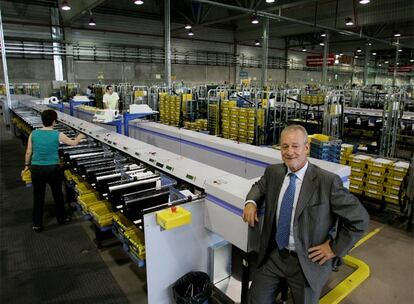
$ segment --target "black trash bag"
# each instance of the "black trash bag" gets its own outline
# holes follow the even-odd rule
[[[206,273],[202,272],[189,272],[176,281],[172,287],[173,291],[174,298],[177,304],[202,304],[211,297],[212,293],[212,285],[209,277]]]

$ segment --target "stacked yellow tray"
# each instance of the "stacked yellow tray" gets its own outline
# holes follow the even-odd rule
[[[113,217],[116,213],[112,212],[111,204],[108,202],[102,202],[104,203],[97,204],[90,206],[89,211],[94,220],[98,225],[98,226],[103,227],[112,225]]]
[[[366,168],[367,173],[365,185],[366,191],[366,195],[378,199],[382,199],[384,192],[384,185],[385,175],[387,171],[388,173],[388,168],[393,164],[392,160],[381,158],[374,158],[367,161],[367,170]]]
[[[144,236],[143,232],[138,229],[136,226],[125,231],[124,236],[128,241],[128,246],[132,254],[136,255],[139,259],[144,260],[145,258],[145,245]]]
[[[388,169],[386,180],[384,184],[385,188],[384,198],[387,202],[395,204],[399,204],[399,198],[401,190],[402,183],[407,174],[409,167],[409,163],[401,161],[399,161],[392,164]]]
[[[342,144],[341,145],[340,163],[340,164],[347,165],[350,155],[352,155],[354,149],[354,145],[344,143]]]
[[[209,104],[208,107],[208,119],[207,126],[208,130],[211,135],[219,135],[219,109],[217,104]]]
[[[203,131],[207,130],[207,119],[197,119],[195,120],[196,126],[196,130],[199,131]]]
[[[114,225],[119,233],[122,234],[136,226],[133,223],[121,213],[120,212],[116,212],[113,217],[113,221]]]
[[[367,162],[373,158],[366,155],[359,154],[355,155],[356,154],[352,154],[348,156],[349,162],[350,167],[351,165],[350,186],[350,192],[357,194],[363,194],[365,189],[366,173],[366,166]]]

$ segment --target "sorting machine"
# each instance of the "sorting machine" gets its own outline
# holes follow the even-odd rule
[[[243,152],[244,157],[248,156],[254,169],[248,177],[244,174],[236,175],[141,141],[121,135],[98,126],[63,113],[58,113],[58,121],[68,128],[85,133],[90,138],[78,147],[66,147],[61,149],[61,156],[69,166],[92,185],[100,194],[110,202],[114,211],[119,210],[126,214],[143,231],[145,239],[145,257],[149,303],[172,303],[171,285],[180,277],[190,271],[204,271],[208,273],[215,284],[225,290],[231,280],[231,253],[235,247],[245,253],[253,252],[257,247],[258,235],[261,231],[250,229],[242,220],[242,212],[246,195],[251,186],[260,176],[267,162],[281,162],[270,157],[270,150],[254,162],[255,151],[237,151],[233,156],[236,167],[244,163],[243,171],[247,170],[249,163],[237,155]],[[191,223],[169,230],[162,228],[157,221],[157,211],[178,204],[191,213]],[[333,171],[345,179],[349,176],[349,167],[323,162],[326,169]],[[28,107],[40,112],[45,106],[23,100],[13,112],[18,113],[20,107]],[[246,293],[248,281],[244,276],[242,293]],[[235,301],[246,298],[239,295]]]

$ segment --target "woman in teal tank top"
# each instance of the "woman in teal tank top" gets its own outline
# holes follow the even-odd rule
[[[70,217],[66,216],[62,188],[62,173],[60,169],[58,153],[59,144],[62,143],[69,145],[77,145],[85,136],[81,133],[74,139],[69,138],[65,134],[53,129],[57,121],[57,113],[53,110],[46,110],[42,112],[41,116],[44,127],[33,131],[29,137],[25,157],[25,167],[23,171],[28,170],[30,165],[33,189],[33,224],[32,229],[37,232],[43,231],[43,209],[45,197],[46,186],[48,183],[51,189],[56,209],[56,216],[59,224],[63,224],[70,221]]]

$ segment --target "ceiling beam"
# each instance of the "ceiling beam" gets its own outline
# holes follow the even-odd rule
[[[312,28],[322,30],[329,31],[333,33],[337,33],[348,36],[357,37],[361,39],[365,39],[379,42],[387,45],[391,45],[393,43],[388,40],[379,39],[377,38],[360,33],[356,33],[348,30],[334,28],[332,27],[305,21],[277,14],[270,13],[266,11],[256,11],[252,9],[239,7],[218,2],[209,0],[192,0],[194,1],[207,4],[213,5],[231,10],[239,11],[244,13],[251,14],[255,13],[259,16],[264,17],[275,20],[281,20],[290,22]],[[409,45],[403,45],[400,43],[401,46],[404,47],[414,48],[413,46]]]

